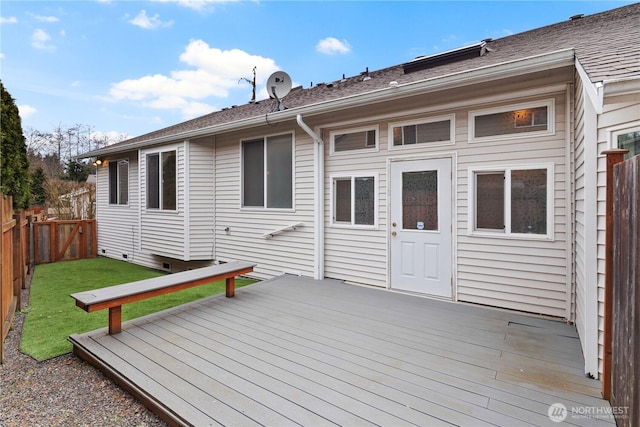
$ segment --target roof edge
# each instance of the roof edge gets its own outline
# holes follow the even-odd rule
[[[402,98],[412,94],[417,94],[472,84],[482,81],[490,81],[517,75],[567,66],[575,64],[575,56],[573,48],[569,48],[515,60],[413,82],[391,86],[359,94],[271,113],[273,120],[296,120],[298,113],[306,116],[325,113],[330,111],[343,109]],[[140,141],[134,143],[107,147],[82,154],[75,158],[87,158],[101,156],[135,150],[156,145],[206,136],[258,126],[264,124],[265,118],[261,115],[240,120],[161,137]]]

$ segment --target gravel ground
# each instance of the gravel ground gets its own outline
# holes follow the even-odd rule
[[[0,367],[0,427],[48,426],[167,426],[160,419],[89,364],[70,354],[40,362],[20,352],[19,348],[25,314],[17,313],[14,318],[13,326],[5,342],[4,362]],[[29,290],[23,290],[22,295],[22,308],[28,305]]]

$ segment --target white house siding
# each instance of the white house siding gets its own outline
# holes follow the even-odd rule
[[[139,208],[138,199],[138,161],[137,152],[129,152],[116,157],[103,159],[107,161],[97,168],[97,179],[100,184],[96,186],[96,211],[98,238],[98,255],[132,262],[137,259],[138,239],[138,212]],[[124,160],[129,159],[129,192],[127,205],[109,205],[109,172],[108,163],[112,161]]]
[[[177,259],[183,259],[185,252],[185,179],[185,145],[182,143],[164,146],[160,149],[151,148],[140,152],[140,168],[142,177],[146,176],[146,154],[155,153],[159,151],[176,150],[177,200],[177,211],[148,210],[145,208],[146,192],[146,182],[140,182],[139,186],[141,209],[140,231],[141,251],[147,254],[167,257]]]
[[[313,277],[314,267],[314,151],[313,142],[304,132],[297,130],[293,121],[288,124],[280,123],[277,128],[265,127],[262,131],[254,129],[249,133],[237,133],[216,137],[215,170],[215,208],[216,214],[215,237],[216,259],[221,261],[244,260],[257,263],[254,276],[261,278],[267,278],[284,273],[298,274]],[[295,162],[295,185],[294,198],[295,210],[241,209],[241,140],[288,133],[294,132]],[[278,234],[271,238],[266,238],[262,235],[298,222],[303,224],[294,230],[288,230]]]
[[[567,268],[567,239],[571,238],[572,229],[567,224],[567,209],[571,208],[567,186],[566,84],[572,81],[571,75],[560,74],[537,80],[541,87],[534,92],[541,94],[534,97],[527,91],[527,98],[513,98],[503,101],[502,105],[552,99],[555,101],[555,135],[472,143],[468,142],[468,111],[500,106],[496,101],[484,105],[476,87],[471,91],[477,98],[464,102],[460,93],[452,94],[448,99],[459,99],[455,103],[470,106],[438,110],[437,105],[422,105],[423,113],[416,113],[417,106],[414,101],[401,104],[408,110],[405,114],[401,109],[386,113],[369,108],[370,115],[384,117],[373,122],[364,120],[323,126],[323,135],[326,142],[325,159],[325,276],[374,286],[387,286],[388,267],[387,224],[388,200],[387,175],[387,159],[391,157],[449,155],[456,153],[458,162],[454,166],[457,217],[454,221],[454,245],[457,249],[454,255],[454,274],[457,279],[457,300],[478,303],[565,318],[569,316],[567,298],[570,298],[570,272]],[[553,163],[555,175],[554,190],[554,237],[553,241],[516,238],[493,238],[470,236],[468,232],[468,168],[505,166]],[[378,177],[379,204],[377,229],[332,226],[330,193],[333,176],[341,176],[364,172],[376,173]],[[427,118],[455,113],[455,145],[437,146],[422,144],[401,150],[388,150],[388,123],[423,117]],[[355,152],[350,155],[331,155],[329,133],[335,130],[379,125],[379,151]],[[545,93],[544,82],[553,86],[553,92]],[[437,95],[427,101],[447,99]],[[508,83],[505,90],[514,89]]]
[[[325,151],[325,190],[324,201],[325,211],[324,215],[325,227],[325,277],[345,280],[349,282],[385,287],[387,283],[387,166],[386,162],[389,155],[387,148],[387,122],[382,121],[377,123],[366,122],[348,123],[324,129]],[[377,176],[378,206],[376,228],[364,228],[357,226],[332,225],[332,208],[331,195],[332,178],[355,175],[361,173],[371,174]],[[370,125],[379,125],[379,149],[375,151],[370,150],[347,152],[331,155],[330,131],[347,129],[355,127],[366,127]]]
[[[576,301],[575,324],[582,343],[585,342],[586,327],[585,323],[586,293],[587,283],[585,269],[586,269],[585,250],[586,245],[585,240],[585,156],[584,112],[584,103],[585,101],[582,84],[579,78],[576,79],[575,96],[576,97],[575,108],[576,115],[575,120],[575,148],[574,152],[575,184],[575,241],[574,260],[575,278],[575,297]]]
[[[567,240],[570,236],[571,230],[566,223],[567,206],[566,177],[566,124],[565,103],[566,93],[563,91],[552,96],[555,101],[555,135],[488,142],[465,144],[468,115],[464,112],[457,115],[459,132],[458,157],[458,204],[457,299],[463,301],[484,304],[565,318],[567,314],[568,283],[567,258]],[[468,168],[536,164],[553,163],[555,175],[554,186],[554,240],[470,236],[468,232]],[[550,95],[543,95],[540,99],[549,99]],[[527,103],[521,99],[517,103]]]
[[[604,290],[605,256],[606,192],[606,156],[599,155],[597,166],[598,171],[597,182],[598,190],[597,194],[598,230],[597,240],[598,248],[598,269],[597,273],[598,291],[598,322],[599,372],[602,373],[604,326]],[[632,126],[632,123],[637,123],[640,111],[637,100],[621,99],[605,99],[602,114],[598,116],[598,154],[610,148],[617,148],[615,141],[609,141],[612,130],[616,130],[627,125]]]
[[[214,148],[213,137],[190,141],[188,145],[188,189],[186,193],[188,198],[188,214],[185,218],[185,228],[189,234],[186,257],[187,260],[213,260],[214,254],[214,235],[215,227],[214,204]]]

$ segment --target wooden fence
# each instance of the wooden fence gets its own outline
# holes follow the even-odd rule
[[[636,156],[626,161],[615,165],[613,169],[613,251],[612,262],[613,314],[611,388],[611,404],[617,411],[616,419],[618,427],[630,427],[640,420],[640,210],[640,156]]]
[[[33,211],[12,211],[12,198],[1,195],[1,211],[2,237],[0,248],[0,364],[4,358],[4,342],[11,326],[15,311],[21,308],[20,296],[27,283],[27,276],[35,264],[97,257],[97,229],[96,220],[44,221],[39,221]]]
[[[92,258],[97,256],[97,241],[96,220],[71,220],[36,222],[33,223],[34,235],[34,252],[35,264],[49,263],[53,262],[79,259]]]
[[[10,329],[15,311],[20,308],[21,304],[20,298],[22,289],[26,286],[26,279],[29,267],[29,224],[26,213],[22,211],[15,213],[12,208],[12,198],[0,195],[1,207],[0,221],[2,225],[2,240],[0,246],[0,256],[1,260],[0,269],[0,364],[4,358],[4,341]]]

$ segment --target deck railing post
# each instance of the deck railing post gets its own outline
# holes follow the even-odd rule
[[[612,380],[612,350],[613,328],[613,207],[614,187],[613,174],[614,166],[624,160],[624,155],[630,150],[622,149],[612,149],[601,152],[606,156],[606,208],[605,237],[605,269],[604,292],[604,322],[603,353],[602,394],[604,399],[611,400]]]

